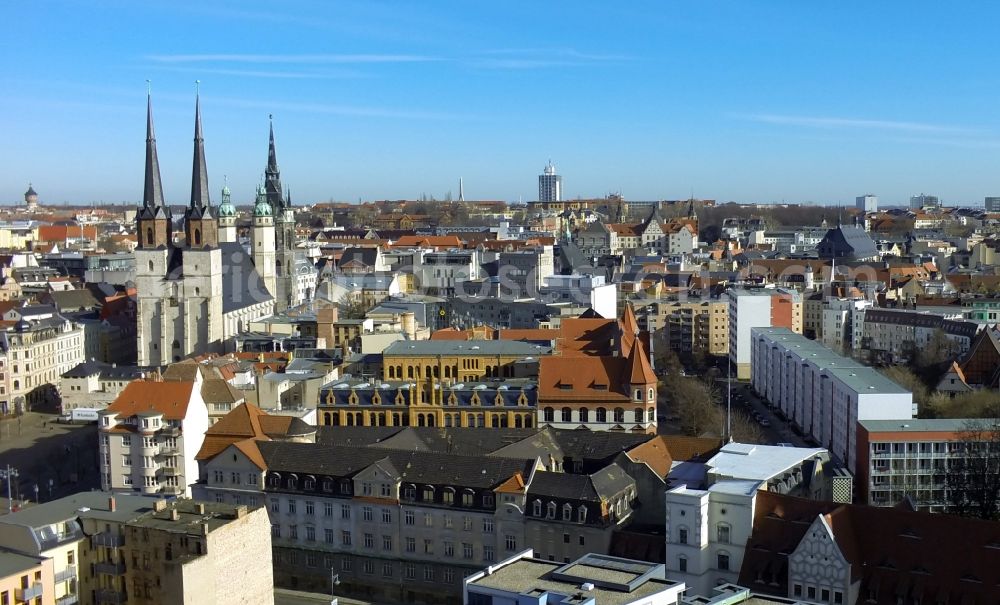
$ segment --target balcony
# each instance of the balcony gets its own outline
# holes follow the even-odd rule
[[[165,425],[157,432],[161,435],[167,437],[176,437],[180,436],[181,432],[180,427],[167,425]]]
[[[119,548],[123,546],[125,541],[124,535],[107,532],[102,532],[92,536],[92,543],[94,547],[104,547]]]
[[[68,594],[55,600],[55,605],[76,605],[79,601],[78,595],[74,594]]]
[[[185,491],[185,487],[181,486],[163,486],[162,492],[166,495],[182,495]]]
[[[124,575],[125,571],[125,566],[124,562],[100,562],[94,564],[94,573],[117,576]]]
[[[61,571],[56,573],[54,576],[54,582],[59,583],[77,578],[77,570],[76,566],[70,565]]]
[[[127,596],[125,592],[106,588],[95,590],[97,603],[119,604],[123,604],[127,602]]]
[[[169,445],[164,443],[160,445],[158,456],[164,457],[165,456],[169,456],[178,455],[180,451],[177,445]]]
[[[178,476],[179,472],[178,468],[174,466],[162,466],[156,469],[156,476]]]
[[[30,601],[43,596],[43,586],[39,581],[26,588],[16,588],[14,592],[14,597],[15,601]]]

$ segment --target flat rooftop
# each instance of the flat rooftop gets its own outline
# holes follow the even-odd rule
[[[915,434],[925,432],[960,432],[967,431],[969,422],[976,422],[978,419],[970,419],[961,418],[957,419],[911,419],[889,420],[859,420],[860,424],[871,433],[882,432],[902,432]]]
[[[3,578],[26,572],[28,570],[40,565],[46,559],[21,554],[4,549],[0,549],[0,578]]]
[[[804,448],[735,443],[728,443],[706,463],[710,473],[730,478],[760,481],[765,481],[809,459],[826,454],[826,450],[822,448]]]
[[[662,566],[651,563],[601,556],[588,555],[574,562],[567,564],[546,561],[534,558],[525,558],[494,568],[493,572],[471,582],[469,586],[480,586],[517,594],[529,594],[537,596],[546,592],[570,596],[581,592],[581,583],[588,582],[594,583],[594,588],[584,593],[587,598],[594,598],[599,605],[622,605],[640,600],[676,586],[680,583],[647,576],[658,572],[662,574]],[[609,585],[623,585],[625,589],[608,588]],[[637,583],[630,591],[626,585]]]
[[[153,511],[156,498],[117,494],[107,492],[93,491],[81,492],[55,500],[43,503],[0,517],[0,523],[37,528],[78,518],[83,518],[122,522],[130,520],[144,513]],[[109,506],[111,497],[115,498],[115,510],[111,511]]]

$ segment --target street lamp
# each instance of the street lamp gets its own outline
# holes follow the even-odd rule
[[[33,487],[33,489],[35,497],[35,503],[38,504],[39,502],[39,496],[38,498],[39,490],[39,486],[36,482]]]
[[[340,585],[340,581],[339,574],[334,572],[334,570],[331,566],[330,574],[331,584],[331,598],[330,605],[338,605],[338,600],[335,594],[335,587]]]
[[[13,513],[12,488],[11,490],[13,479],[19,476],[18,470],[12,467],[8,464],[5,469],[0,469],[0,479],[7,480],[8,511],[9,513]]]
[[[53,478],[49,478],[48,483],[48,497],[50,501],[52,498],[52,492],[54,485],[54,480]]]

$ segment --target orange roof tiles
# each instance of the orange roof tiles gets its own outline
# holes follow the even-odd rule
[[[404,235],[393,243],[393,247],[422,247],[445,248],[461,248],[463,244],[459,237],[452,235],[448,236],[416,235]]]
[[[499,493],[523,493],[525,489],[525,482],[520,472],[516,472],[511,477],[496,487],[493,491]]]
[[[174,420],[181,420],[185,418],[195,383],[190,381],[157,382],[145,380],[137,380],[128,384],[111,405],[108,406],[107,411],[117,413],[120,418],[130,417],[142,412],[148,412],[153,411],[161,413],[165,419]]]
[[[633,461],[647,464],[660,478],[666,478],[669,473],[673,460],[670,452],[662,436],[657,436],[626,452],[626,455]]]

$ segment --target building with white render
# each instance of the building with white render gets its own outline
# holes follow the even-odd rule
[[[803,312],[801,295],[794,291],[782,289],[762,288],[754,289],[734,288],[727,291],[729,306],[729,355],[738,379],[747,381],[751,376],[751,330],[756,327],[785,327],[798,334],[802,333]]]
[[[912,418],[915,410],[911,393],[879,372],[852,359],[841,356],[826,347],[784,328],[754,328],[752,332],[753,388],[779,410],[806,435],[821,446],[825,447],[853,473],[856,469],[857,424],[859,420],[888,420]]]

